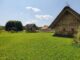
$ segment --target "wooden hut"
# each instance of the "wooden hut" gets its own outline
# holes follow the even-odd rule
[[[39,29],[38,28],[35,24],[27,24],[26,27],[25,27],[28,32],[35,32]]]
[[[80,14],[73,10],[71,7],[68,6],[64,7],[64,8],[57,17],[52,23],[49,27],[50,28],[54,30],[55,32],[55,34],[53,35],[62,36],[72,36],[76,33],[78,28],[80,24]]]

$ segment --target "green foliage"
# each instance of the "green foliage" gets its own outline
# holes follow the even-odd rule
[[[79,44],[80,44],[80,28],[79,26],[77,34],[75,34],[74,41],[74,43]]]
[[[4,26],[0,26],[0,30],[4,30]]]
[[[0,32],[1,34],[4,30],[4,26],[0,26]]]
[[[4,33],[0,34],[0,60],[80,60],[80,48],[72,45],[72,43],[71,45],[72,40],[73,39],[69,38],[56,37],[50,36],[54,33],[27,33],[27,34],[24,32],[20,33],[22,32],[14,33],[14,34],[6,32],[2,32]]]
[[[22,23],[19,21],[8,21],[5,26],[5,30],[8,31],[13,31],[11,30],[18,31],[22,31],[23,29]]]

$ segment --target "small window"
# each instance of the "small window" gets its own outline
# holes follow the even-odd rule
[[[75,29],[73,27],[71,30],[73,34],[76,33]]]
[[[74,28],[71,28],[71,31],[74,32]]]
[[[66,31],[65,27],[64,29],[63,27],[62,31]]]

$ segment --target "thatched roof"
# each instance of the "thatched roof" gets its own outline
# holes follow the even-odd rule
[[[39,28],[34,24],[28,24],[27,23],[26,28],[30,28],[34,27],[35,28]]]
[[[80,14],[78,13],[68,6],[67,6],[65,7],[64,7],[62,11],[60,13],[52,23],[49,27],[50,28],[54,28],[57,23],[60,19],[63,14],[67,11],[74,15],[80,22]]]

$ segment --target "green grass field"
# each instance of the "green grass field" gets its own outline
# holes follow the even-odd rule
[[[72,39],[70,38],[54,37],[53,38],[52,33],[27,33],[23,32],[19,33],[13,33],[3,32],[5,33],[0,33],[0,60],[80,60],[80,47],[78,46],[72,45]]]

